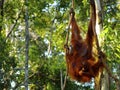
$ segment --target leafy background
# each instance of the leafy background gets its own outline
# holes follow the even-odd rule
[[[24,77],[25,73],[24,69],[25,63],[25,19],[24,21],[25,15],[25,6],[26,6],[28,7],[29,19],[30,42],[29,47],[29,86],[30,90],[61,90],[61,73],[63,78],[63,80],[66,74],[66,66],[64,54],[64,49],[63,47],[65,43],[66,32],[66,28],[69,20],[69,10],[71,6],[71,1],[69,0],[29,0],[29,3],[26,5],[24,4],[24,0],[6,0],[4,3],[3,9],[4,15],[0,15],[0,71],[0,89],[3,90],[3,89],[8,90],[24,90]],[[104,52],[105,52],[108,59],[107,62],[114,74],[120,76],[120,36],[119,38],[120,32],[120,1],[118,0],[103,0],[103,30],[101,33],[101,37],[104,37],[104,44],[102,44],[102,48]],[[89,1],[87,0],[75,0],[75,9],[77,21],[83,30],[82,33],[84,35],[87,29],[88,22],[89,18]],[[93,87],[94,83],[92,82],[83,84],[72,80],[71,80],[68,76],[65,90],[93,90]],[[115,83],[110,79],[111,84],[110,86],[111,90],[115,90]],[[9,31],[11,33],[8,35]]]

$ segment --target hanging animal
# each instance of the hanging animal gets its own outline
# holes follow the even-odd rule
[[[75,18],[75,13],[72,7],[71,11],[70,9],[71,23],[70,21],[71,29],[71,39],[70,44],[71,42],[71,47],[65,47],[69,50],[68,51],[66,54],[67,65],[68,73],[71,78],[80,82],[88,82],[93,78],[97,76],[100,70],[100,68],[103,68],[103,65],[101,61],[96,58],[93,54],[93,42],[95,41],[94,39],[95,35],[94,30],[95,32],[96,15],[96,11],[95,4],[94,0],[90,0],[91,11],[90,22],[89,20],[88,30],[86,36],[86,37],[84,40],[82,37],[80,34],[81,34],[81,30],[78,26]]]

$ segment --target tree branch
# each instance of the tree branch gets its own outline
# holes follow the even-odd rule
[[[6,37],[5,42],[7,40],[12,32],[16,26],[19,19],[22,12],[22,10],[21,10],[18,15],[17,20],[16,18],[15,22],[10,29],[9,32]]]

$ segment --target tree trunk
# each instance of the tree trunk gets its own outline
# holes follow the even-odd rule
[[[116,85],[118,86],[116,86],[117,88],[115,89],[120,90],[120,65],[118,65],[118,75],[119,81]]]
[[[26,38],[25,39],[26,47],[25,56],[26,54],[25,63],[25,90],[28,90],[28,65],[29,55],[28,57],[29,53],[29,31],[28,18],[28,8],[27,7],[29,6],[26,6],[25,9],[25,23],[26,27],[25,28],[25,32]],[[28,0],[25,0],[25,5],[28,5]]]
[[[109,90],[109,75],[108,74],[104,69],[102,74],[102,72],[99,72],[99,74],[95,79],[95,90]],[[101,0],[95,0],[96,6],[96,32],[99,37],[100,31],[103,29],[102,24],[102,14],[101,3],[103,3],[99,1]],[[99,38],[99,43],[101,43],[101,41],[104,41],[100,39]]]
[[[60,69],[60,77],[61,81],[60,79],[61,83],[61,90],[63,90],[63,80],[62,69]]]
[[[102,74],[101,83],[101,90],[110,90],[109,84],[110,84],[109,80],[109,76],[106,70],[104,70]]]

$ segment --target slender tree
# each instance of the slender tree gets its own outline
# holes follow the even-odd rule
[[[28,90],[28,67],[29,53],[29,31],[28,18],[28,0],[25,0],[25,6],[26,4],[25,11],[25,37],[26,35],[25,42],[26,49],[25,54],[26,55],[25,62],[25,90]]]
[[[104,69],[103,73],[100,72],[98,76],[98,77],[95,78],[95,90],[109,90],[109,77],[105,70]],[[96,31],[99,36],[101,30],[103,29],[102,24],[102,11],[101,4],[100,0],[95,0],[96,2],[96,18],[97,16],[96,21],[96,30],[98,31]],[[99,43],[101,43],[100,39],[99,38]],[[104,75],[104,79],[100,76],[103,76]]]

